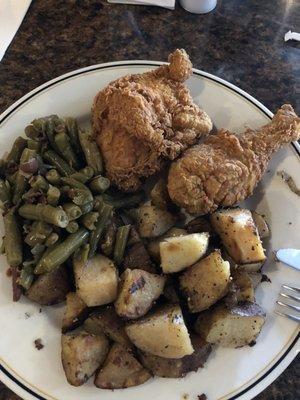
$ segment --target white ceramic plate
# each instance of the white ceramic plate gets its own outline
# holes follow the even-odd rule
[[[275,302],[282,283],[295,285],[299,278],[299,272],[274,262],[272,250],[282,247],[299,247],[300,215],[299,208],[300,200],[275,173],[282,168],[293,177],[300,186],[300,162],[298,145],[290,145],[275,156],[266,175],[253,196],[247,203],[252,208],[256,208],[266,216],[273,234],[267,246],[268,260],[265,270],[273,283],[262,283],[257,292],[257,300],[267,312],[267,321],[255,346],[236,350],[219,348],[213,352],[205,368],[182,379],[152,379],[140,386],[124,390],[107,391],[94,388],[92,381],[78,389],[67,384],[60,361],[60,323],[63,307],[40,308],[23,298],[19,303],[12,303],[11,284],[5,273],[7,265],[5,259],[1,256],[0,285],[0,324],[1,328],[0,351],[0,379],[24,399],[71,400],[146,400],[180,400],[183,394],[188,394],[190,400],[196,400],[198,395],[205,393],[209,400],[251,399],[273,381],[291,362],[299,349],[299,330],[296,323],[274,314]],[[98,65],[86,68],[64,75],[45,84],[34,90],[10,107],[0,118],[0,156],[9,149],[15,137],[23,132],[24,126],[36,117],[52,114],[77,117],[82,124],[88,123],[92,101],[97,91],[111,81],[125,74],[144,72],[160,64],[154,62],[135,61]],[[269,121],[273,114],[256,100],[236,87],[214,76],[195,70],[188,83],[195,101],[207,111],[218,128],[227,128],[237,132],[243,130],[245,126],[256,127]],[[45,346],[40,352],[35,349],[33,342],[36,338],[41,338]],[[0,234],[3,235],[3,227],[1,219]]]

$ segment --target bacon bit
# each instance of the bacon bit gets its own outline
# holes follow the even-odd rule
[[[42,345],[42,340],[39,338],[35,340],[34,343],[36,349],[39,350],[43,349],[44,347],[43,343]]]
[[[9,267],[6,272],[7,277],[10,277],[8,278],[12,277],[12,271],[11,267]]]
[[[203,393],[200,395],[198,395],[198,400],[207,400],[207,396]]]
[[[37,159],[36,158],[32,158],[27,162],[21,163],[19,168],[21,172],[28,176],[37,172],[39,167],[39,163]]]

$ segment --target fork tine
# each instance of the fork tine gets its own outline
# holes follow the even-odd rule
[[[300,297],[293,296],[288,294],[282,293],[280,293],[280,296],[290,299],[300,302]]]
[[[279,315],[287,318],[297,322],[300,322],[300,318],[289,314],[282,313],[276,310],[275,309],[275,313]]]
[[[282,285],[282,287],[296,292],[300,293],[300,289],[296,287],[292,287],[287,285]]]
[[[282,303],[281,301],[276,301],[277,304],[281,306],[287,307],[297,311],[300,311],[300,307],[294,305]]]

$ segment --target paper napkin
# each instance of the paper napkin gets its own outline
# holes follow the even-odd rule
[[[0,0],[0,61],[1,61],[7,49],[21,24],[24,17],[29,7],[31,0]]]

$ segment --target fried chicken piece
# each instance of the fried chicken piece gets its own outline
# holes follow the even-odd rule
[[[177,50],[169,56],[169,65],[164,65],[152,71],[143,74],[127,75],[111,83],[104,89],[99,92],[95,98],[92,113],[93,129],[104,158],[107,175],[119,188],[128,191],[136,191],[141,184],[141,178],[150,176],[162,168],[165,159],[173,160],[184,150],[195,143],[199,137],[210,132],[212,128],[212,123],[208,115],[193,103],[192,97],[183,83],[192,73],[192,65],[187,54],[184,50]]]
[[[220,206],[232,206],[236,203],[245,199],[252,194],[255,187],[261,178],[273,153],[280,149],[284,145],[300,138],[300,119],[290,105],[283,105],[277,112],[271,122],[256,130],[249,129],[237,136],[227,131],[223,130],[205,140],[202,144],[194,146],[185,152],[182,157],[171,165],[168,178],[168,191],[172,200],[191,214],[197,214],[201,215],[213,212]]]

